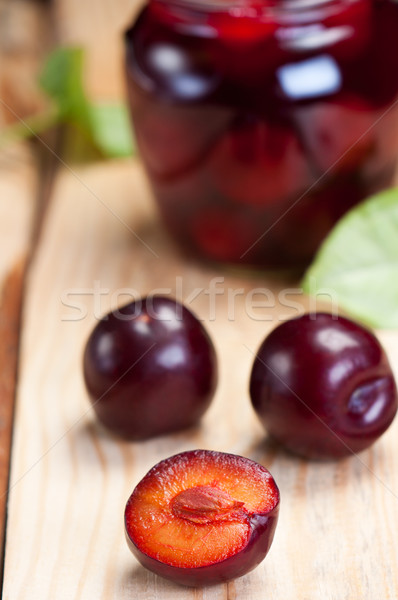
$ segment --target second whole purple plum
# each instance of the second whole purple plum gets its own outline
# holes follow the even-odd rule
[[[392,370],[385,352],[373,332],[344,317],[334,318],[330,313],[309,314],[284,322],[271,332],[259,349],[253,366],[250,383],[250,392],[253,406],[261,422],[270,436],[278,441],[290,451],[309,458],[322,459],[338,459],[366,449],[384,433],[393,420],[397,411],[397,389]]]

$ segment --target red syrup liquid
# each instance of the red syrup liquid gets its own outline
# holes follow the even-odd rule
[[[233,3],[216,3],[152,0],[126,35],[126,61],[129,96],[138,147],[164,221],[175,239],[189,252],[210,260],[267,267],[304,268],[336,221],[350,208],[369,195],[392,184],[398,152],[398,3],[388,0],[358,0]]]

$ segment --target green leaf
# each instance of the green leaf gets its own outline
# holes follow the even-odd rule
[[[68,150],[76,153],[78,148],[80,153],[84,152],[86,157],[99,152],[103,157],[126,157],[132,155],[134,151],[131,126],[126,105],[122,103],[93,103],[87,98],[84,87],[84,50],[79,47],[63,47],[57,49],[50,54],[43,68],[39,81],[42,88],[53,101],[53,105],[45,112],[25,119],[23,123],[13,124],[1,132],[0,142],[1,146],[13,140],[23,139],[42,132],[55,124],[62,123],[67,127],[66,139],[69,143]]]
[[[339,305],[354,317],[375,328],[398,328],[398,187],[381,193],[358,205],[341,219],[320,248],[313,263],[305,274],[302,284],[304,291],[310,295],[327,294],[337,299]]]
[[[125,104],[95,104],[90,106],[90,115],[92,127],[92,133],[97,146],[98,146],[105,156],[122,157],[132,156],[133,151],[132,129],[127,108]]]
[[[123,157],[130,156],[133,152],[132,136],[127,107],[123,103],[115,104],[97,104],[92,102],[87,98],[84,88],[83,70],[84,66],[84,52],[82,48],[76,47],[57,48],[48,58],[40,78],[40,83],[43,89],[53,100],[57,108],[60,121],[80,131],[90,143],[105,157]]]
[[[61,119],[77,122],[82,126],[89,127],[90,120],[89,113],[89,103],[86,97],[83,85],[83,72],[84,52],[82,48],[76,47],[64,47],[57,49],[51,53],[47,59],[40,77],[39,82],[44,91],[54,100],[58,107]]]

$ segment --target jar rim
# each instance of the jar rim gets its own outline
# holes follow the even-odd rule
[[[271,10],[286,11],[292,10],[297,11],[313,9],[326,5],[341,4],[354,4],[362,0],[265,0],[252,3],[248,0],[155,0],[158,4],[177,6],[175,7],[195,9],[199,11],[214,12],[237,10],[241,10],[247,12],[253,10],[258,12]]]

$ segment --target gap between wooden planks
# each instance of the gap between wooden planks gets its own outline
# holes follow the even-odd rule
[[[14,406],[17,388],[18,372],[18,362],[20,345],[22,310],[26,276],[39,234],[52,174],[53,162],[45,160],[46,168],[38,162],[33,160],[31,147],[26,143],[13,149],[14,167],[0,168],[0,217],[4,231],[1,244],[2,262],[0,276],[0,455],[0,538],[1,550],[0,561],[1,574],[3,567],[3,550],[6,527],[6,515],[11,455],[11,445],[14,415]],[[27,156],[32,160],[25,164]],[[7,231],[12,233],[8,240]],[[4,152],[0,157],[4,159]]]
[[[0,149],[0,219],[2,230],[0,245],[0,464],[0,579],[2,581],[11,444],[17,379],[19,346],[21,327],[21,315],[25,277],[38,234],[50,183],[50,162],[39,146],[21,142],[4,144]],[[47,27],[50,15],[41,2],[22,0],[16,3],[9,0],[0,0],[0,136],[4,128],[44,108],[44,100],[37,86],[37,76],[42,59],[50,44],[51,28]]]

